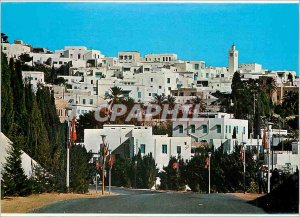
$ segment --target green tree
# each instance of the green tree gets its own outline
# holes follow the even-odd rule
[[[8,65],[7,58],[5,57],[7,56],[2,53],[1,58],[2,59],[1,64],[1,126],[2,132],[10,138],[12,133],[14,120],[13,97],[13,92],[12,88],[10,84],[11,78],[11,71]]]
[[[29,184],[27,176],[26,176],[22,167],[21,155],[22,153],[20,147],[19,149],[20,143],[23,141],[17,141],[10,149],[8,152],[8,157],[6,158],[6,162],[3,169],[3,173],[1,182],[1,193],[5,196],[25,196],[31,193],[31,188]]]
[[[79,145],[75,145],[71,147],[70,152],[70,187],[73,191],[74,192],[80,193],[84,193],[88,192],[89,182],[89,173],[91,165],[90,166],[89,162],[92,156],[92,152],[87,152],[84,146]]]

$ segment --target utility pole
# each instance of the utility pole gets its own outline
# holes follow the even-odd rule
[[[104,195],[105,179],[104,174],[105,176],[105,161],[106,155],[105,157],[106,147],[107,149],[105,142],[106,135],[101,135],[103,144],[101,145],[103,146],[102,157],[103,158],[102,161],[102,195]],[[101,148],[100,151],[101,153]]]
[[[111,176],[112,162],[110,162],[109,169],[109,195],[111,192]],[[111,150],[109,150],[109,157],[111,160]]]
[[[208,167],[209,171],[209,192],[208,192],[210,195],[210,171],[211,173],[210,169],[211,165],[211,161],[210,163],[211,159],[210,160],[211,156],[211,152],[208,152],[209,159],[209,163]]]
[[[71,144],[70,137],[70,123],[69,119],[67,123],[68,125],[68,131],[67,136],[68,134],[67,143],[67,165],[66,178],[66,182],[67,192],[69,192],[69,171],[70,173],[69,169],[70,171],[69,164],[70,164],[69,160],[70,156],[69,158],[70,152],[70,144],[71,146],[70,142]]]

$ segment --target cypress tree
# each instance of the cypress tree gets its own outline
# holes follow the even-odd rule
[[[17,141],[10,149],[8,152],[9,155],[6,159],[6,163],[4,166],[2,178],[1,191],[4,197],[5,196],[25,196],[31,193],[31,189],[27,178],[22,167],[21,154],[20,143],[22,142]]]
[[[7,58],[5,57],[7,56],[2,53],[1,60],[2,58],[1,65],[2,70],[1,73],[1,126],[2,132],[10,138],[12,136],[10,136],[12,132],[14,119],[13,120],[14,115],[13,104],[13,93],[12,89],[10,85],[11,75],[11,71],[8,65]]]

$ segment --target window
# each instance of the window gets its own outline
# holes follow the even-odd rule
[[[153,82],[153,78],[151,78],[150,81]]]
[[[181,146],[177,146],[177,154],[181,154]]]
[[[144,68],[144,71],[150,71],[150,68]]]
[[[198,70],[199,68],[199,64],[195,64],[195,70]]]
[[[162,146],[162,153],[167,154],[167,146],[168,145],[164,144]]]
[[[168,90],[171,91],[171,87],[168,87]]]
[[[183,133],[183,126],[182,125],[178,125],[180,135],[181,134]]]
[[[141,98],[141,92],[138,92],[138,98]]]
[[[93,84],[93,80],[91,80],[91,84]]]
[[[206,78],[209,78],[209,73],[206,73]]]
[[[217,133],[221,133],[221,125],[216,125],[217,129]]]
[[[226,131],[224,132],[228,133],[228,126],[226,124]]]
[[[86,104],[86,99],[83,99],[83,104]]]
[[[153,94],[149,93],[149,97],[150,96]]]
[[[161,87],[163,86],[159,86],[159,89],[163,88]]]
[[[90,103],[92,106],[93,102],[93,99],[90,99]]]
[[[231,133],[231,125],[229,125],[229,133]]]
[[[207,133],[208,132],[207,125],[202,125],[203,131],[203,133]]]
[[[7,50],[7,47],[4,47],[4,50]]]
[[[239,130],[237,125],[236,128],[236,132],[238,135]]]
[[[145,154],[145,144],[140,144],[140,150],[141,154]]]
[[[62,61],[59,61],[59,64],[62,64]]]
[[[195,125],[190,125],[191,131],[191,133],[195,133]]]
[[[167,82],[169,85],[170,81],[170,78],[167,78]]]
[[[163,57],[163,61],[165,61],[165,57]]]
[[[243,134],[245,134],[245,127],[243,127]]]
[[[120,54],[120,60],[124,59],[123,58],[122,54],[121,56]]]

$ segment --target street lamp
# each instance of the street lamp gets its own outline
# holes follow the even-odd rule
[[[111,192],[111,171],[112,165],[109,165],[109,195]],[[109,149],[109,157],[111,160],[111,149]]]
[[[245,177],[246,167],[246,163],[245,165],[246,161],[245,163],[246,158],[245,154],[246,144],[245,142],[242,142],[243,150],[243,183],[244,195],[246,192],[246,184]]]
[[[209,170],[209,195],[210,193],[210,164],[211,166],[210,160],[211,156],[211,152],[208,152],[209,162],[208,168]]]
[[[106,135],[101,135],[102,139],[103,144],[102,142],[103,149],[102,154],[103,161],[102,159],[102,195],[104,195],[104,189],[105,183],[104,178],[105,162],[105,156],[104,152],[105,154],[105,147],[106,149],[105,144]],[[101,151],[101,145],[100,147],[100,153]]]
[[[135,189],[136,187],[136,180],[137,166],[137,160],[135,160]]]
[[[271,142],[272,135],[271,132],[273,123],[269,122],[268,123],[268,154],[267,152],[268,156],[268,172],[267,174],[268,178],[267,176],[268,180],[268,193],[270,193],[270,158]],[[273,163],[273,158],[272,160],[272,165]]]

